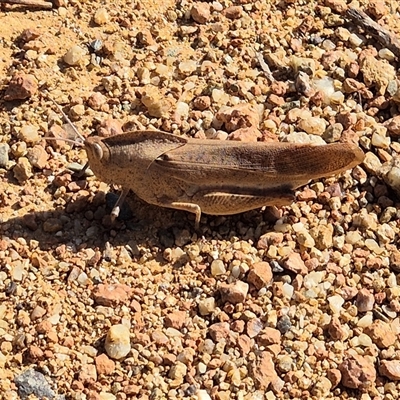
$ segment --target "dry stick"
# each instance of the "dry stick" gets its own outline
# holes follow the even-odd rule
[[[361,27],[368,33],[381,43],[385,47],[392,51],[396,57],[400,58],[400,40],[393,34],[386,29],[370,18],[367,14],[360,10],[355,8],[348,8],[346,12],[346,16],[350,19],[357,25]]]
[[[0,0],[0,4],[12,4],[21,5],[29,7],[34,7],[47,9],[51,9],[53,8],[53,4],[52,3],[40,0]]]

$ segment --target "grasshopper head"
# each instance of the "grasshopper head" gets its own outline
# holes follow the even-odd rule
[[[97,177],[101,177],[107,169],[107,165],[110,159],[110,152],[108,147],[103,143],[102,138],[98,137],[90,137],[85,140],[84,145],[87,154],[88,160],[90,167]]]

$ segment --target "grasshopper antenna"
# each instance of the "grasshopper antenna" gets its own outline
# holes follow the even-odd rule
[[[52,101],[62,115],[66,122],[70,125],[74,132],[77,136],[82,142],[85,142],[85,138],[81,135],[77,129],[68,117],[64,112],[58,103],[50,96],[48,92],[45,92],[46,96]]]

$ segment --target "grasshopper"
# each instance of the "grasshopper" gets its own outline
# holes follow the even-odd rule
[[[312,180],[340,173],[354,167],[363,161],[364,153],[357,145],[346,143],[337,143],[325,145],[317,145],[286,143],[269,143],[265,142],[247,143],[235,141],[204,140],[187,138],[159,131],[144,130],[131,132],[107,138],[93,137],[84,138],[74,129],[81,138],[89,160],[87,164],[98,178],[106,183],[121,185],[122,192],[111,214],[113,218],[118,217],[120,206],[131,189],[142,200],[154,205],[195,213],[195,227],[199,226],[201,214],[222,215],[236,214],[265,206],[278,206],[287,205],[295,200],[294,190]]]

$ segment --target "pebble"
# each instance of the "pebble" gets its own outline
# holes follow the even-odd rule
[[[168,328],[175,328],[173,329],[181,330],[185,325],[187,317],[187,313],[184,311],[174,311],[172,312],[167,314],[164,319],[164,325]]]
[[[0,143],[0,167],[3,168],[7,168],[9,163],[9,156],[10,146],[6,143]]]
[[[277,374],[275,370],[275,366],[272,357],[270,353],[266,351],[262,351],[258,356],[252,363],[251,374],[253,379],[255,383],[256,388],[262,390],[267,390],[273,381],[274,382],[277,378]]]
[[[112,118],[108,118],[108,119],[102,121],[100,125],[97,129],[97,132],[100,137],[104,137],[115,136],[123,133],[122,125],[121,121]]]
[[[199,306],[199,311],[200,315],[204,316],[212,314],[216,309],[215,297],[210,297],[199,301],[198,308]]]
[[[271,283],[273,278],[273,274],[269,262],[260,262],[253,264],[250,268],[247,278],[247,282],[255,286],[257,290],[259,290],[264,287]]]
[[[31,177],[33,176],[32,167],[27,157],[19,157],[17,163],[14,167],[13,170],[14,176],[18,181],[21,185],[23,183]]]
[[[27,369],[22,373],[15,377],[14,381],[17,387],[19,395],[21,399],[28,399],[32,394],[38,398],[45,398],[52,399],[56,396],[49,383],[43,374],[33,369]]]
[[[379,370],[380,374],[390,379],[390,380],[399,381],[400,379],[400,360],[383,360],[379,366]]]
[[[27,154],[27,158],[32,166],[41,170],[45,168],[46,167],[49,156],[43,146],[39,145],[35,145],[33,148],[29,149]]]
[[[95,363],[98,376],[99,375],[110,375],[114,372],[115,368],[115,362],[109,358],[106,354],[102,354],[96,357],[95,358]]]
[[[233,19],[232,20],[241,18],[243,11],[243,10],[242,6],[232,6],[225,8],[221,13],[229,19]]]
[[[368,289],[364,288],[359,290],[355,303],[356,306],[359,312],[365,312],[370,311],[374,308],[375,298],[374,296]]]
[[[340,313],[340,312],[345,301],[340,295],[335,295],[327,298],[329,305],[330,308],[333,313],[336,314]]]
[[[123,304],[127,302],[133,290],[129,286],[122,284],[115,284],[111,285],[107,284],[100,284],[95,287],[93,293],[95,304],[110,307],[114,307],[119,304]]]
[[[107,24],[110,20],[110,16],[108,12],[105,8],[100,8],[98,9],[97,9],[93,17],[94,22],[98,25],[103,25]]]
[[[347,358],[339,365],[339,369],[342,375],[342,384],[346,387],[353,389],[366,389],[375,381],[376,377],[376,371],[374,366],[372,362],[366,357],[359,355],[353,355]]]
[[[375,320],[371,325],[366,327],[364,331],[367,335],[371,337],[372,341],[381,349],[391,347],[396,341],[396,334],[392,330],[389,324],[383,321]]]
[[[211,264],[211,275],[214,276],[218,276],[223,275],[226,273],[226,269],[223,261],[221,260],[214,260]]]
[[[221,300],[223,303],[228,302],[234,304],[243,303],[245,300],[250,286],[246,283],[238,280],[234,283],[230,284],[221,284],[219,291],[221,295]]]
[[[121,324],[111,326],[106,336],[104,347],[108,356],[113,359],[119,360],[127,356],[131,350],[130,337],[130,331],[126,326]]]
[[[305,131],[306,133],[321,136],[324,134],[326,127],[326,123],[324,119],[316,117],[312,117],[305,119],[301,119],[298,124],[298,126],[300,129]]]
[[[63,58],[64,62],[70,66],[75,66],[79,65],[86,56],[87,52],[82,47],[78,45],[73,45],[67,52],[64,56]]]
[[[307,268],[304,262],[301,258],[300,254],[293,252],[283,261],[283,267],[288,270],[299,274],[304,275],[308,272]]]
[[[252,127],[258,128],[260,120],[260,117],[257,111],[252,105],[246,104],[241,103],[233,107],[226,108],[220,111],[216,114],[215,118],[225,124],[225,128],[227,132],[231,132],[241,128],[245,128]]]
[[[210,4],[203,2],[197,2],[192,8],[190,12],[192,19],[196,22],[200,24],[204,24],[209,21],[209,20],[211,16],[211,9]]]
[[[18,138],[23,141],[29,144],[34,144],[38,142],[41,139],[37,127],[32,125],[24,125],[21,129],[18,134]]]
[[[36,78],[32,75],[18,72],[12,78],[9,84],[6,89],[4,96],[4,100],[8,101],[19,100],[24,100],[29,98],[36,94],[38,87],[38,83]]]

